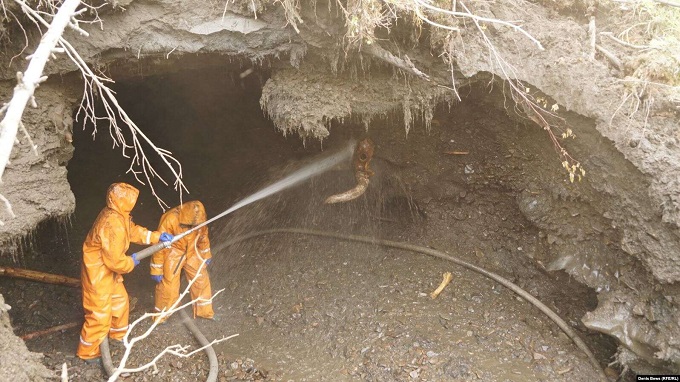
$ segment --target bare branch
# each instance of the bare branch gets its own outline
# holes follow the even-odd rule
[[[167,187],[168,183],[154,168],[147,157],[143,143],[149,146],[169,169],[174,177],[174,188],[179,194],[181,204],[183,191],[189,193],[182,180],[182,172],[181,163],[173,157],[170,151],[157,147],[132,120],[119,104],[114,92],[106,84],[115,82],[102,74],[95,74],[70,43],[59,35],[58,40],[59,48],[63,50],[80,71],[84,81],[84,92],[82,101],[77,113],[76,120],[83,112],[83,123],[91,122],[94,127],[93,137],[97,130],[97,122],[104,120],[109,123],[109,133],[113,141],[113,147],[121,146],[123,156],[132,160],[128,172],[132,173],[141,184],[148,185],[160,206],[164,209],[170,207],[156,193],[152,180],[157,179]],[[48,24],[40,13],[27,6],[24,0],[15,0],[33,22],[47,26]],[[98,99],[104,107],[105,116],[97,117],[95,111],[95,94],[99,95]],[[119,119],[128,129],[132,139],[129,143],[119,124]],[[132,155],[128,157],[127,150],[132,149]],[[88,8],[97,11],[95,7]],[[98,15],[94,22],[99,20]],[[53,46],[49,52],[53,51]]]
[[[657,3],[662,4],[668,6],[680,8],[680,3],[668,1],[662,0],[653,0]]]
[[[128,331],[123,339],[123,343],[125,347],[125,351],[118,366],[108,379],[109,382],[114,382],[123,373],[132,373],[142,371],[155,366],[158,361],[166,354],[171,354],[180,357],[186,358],[213,345],[227,340],[237,336],[236,334],[216,340],[198,349],[187,353],[189,346],[182,346],[178,344],[168,346],[153,358],[150,362],[135,368],[126,368],[126,364],[132,349],[136,343],[148,337],[155,329],[159,323],[171,315],[189,306],[198,302],[212,302],[215,297],[225,289],[222,289],[216,292],[211,298],[207,300],[199,298],[180,305],[180,303],[190,292],[191,287],[196,281],[201,274],[202,270],[206,269],[205,260],[202,260],[201,265],[195,275],[171,307],[158,313],[146,313],[133,322],[130,326]],[[143,333],[129,340],[130,334],[137,325],[148,318],[154,318],[150,327]]]
[[[371,55],[396,67],[423,79],[423,80],[430,81],[430,77],[418,69],[410,60],[407,55],[403,59],[395,56],[390,52],[386,50],[374,42],[375,43],[362,45],[361,51]]]
[[[422,0],[413,0],[414,4],[416,4],[416,8],[422,7],[432,11],[456,17],[470,18],[477,24],[480,22],[494,23],[510,27],[510,28],[523,34],[533,42],[540,50],[544,50],[542,44],[534,37],[519,26],[511,22],[483,17],[475,15],[466,8],[466,12],[461,12],[453,11],[431,5],[428,1]],[[443,26],[439,24],[435,25],[446,29],[455,30],[458,28]],[[423,19],[427,22],[431,23],[428,19]]]
[[[0,179],[3,174],[11,153],[24,109],[34,93],[47,61],[59,41],[64,30],[76,9],[81,4],[80,0],[65,0],[53,19],[35,52],[22,79],[14,89],[14,93],[3,119],[0,123]],[[16,0],[24,10],[28,7],[23,1]]]

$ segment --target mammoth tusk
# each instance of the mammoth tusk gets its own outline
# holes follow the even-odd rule
[[[358,143],[354,156],[354,161],[355,177],[357,181],[357,185],[353,188],[345,192],[328,197],[325,201],[324,204],[331,204],[353,200],[365,193],[369,183],[369,179],[374,173],[369,167],[374,151],[374,144],[368,137]]]
[[[326,204],[332,204],[336,203],[349,201],[357,198],[363,194],[366,190],[368,186],[369,182],[369,177],[366,173],[361,173],[356,175],[357,181],[357,185],[353,188],[345,192],[338,194],[330,196],[323,202]]]

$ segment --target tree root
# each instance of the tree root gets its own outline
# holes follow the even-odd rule
[[[362,45],[361,52],[368,54],[374,57],[416,76],[426,81],[430,81],[430,77],[415,67],[415,66],[406,55],[403,59],[393,55],[393,54],[380,46],[375,42]]]
[[[624,72],[624,66],[622,62],[612,53],[605,49],[601,46],[598,44],[594,47],[601,53],[622,73]]]

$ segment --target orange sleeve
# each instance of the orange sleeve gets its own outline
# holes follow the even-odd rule
[[[211,250],[210,248],[210,244],[207,227],[202,227],[200,231],[197,242],[197,247],[198,255],[202,258],[206,260],[212,258]]]
[[[165,248],[153,254],[150,263],[150,275],[163,275],[163,267],[166,257],[170,250],[170,248]],[[169,220],[166,215],[162,215],[158,228],[158,232],[166,232],[172,234]]]
[[[98,235],[100,239],[102,258],[105,266],[111,270],[120,274],[130,273],[134,268],[134,262],[131,257],[125,255],[126,239],[124,235],[125,230],[122,224],[124,224],[121,219],[115,219],[109,218],[98,228]]]
[[[156,231],[151,231],[144,227],[137,225],[130,219],[130,241],[136,244],[142,244],[147,245],[154,244],[158,243],[161,233]]]

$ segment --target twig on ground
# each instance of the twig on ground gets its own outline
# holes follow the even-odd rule
[[[451,272],[447,272],[443,274],[443,278],[441,283],[440,284],[434,291],[430,293],[430,297],[435,300],[438,296],[444,289],[452,280],[453,278]]]

